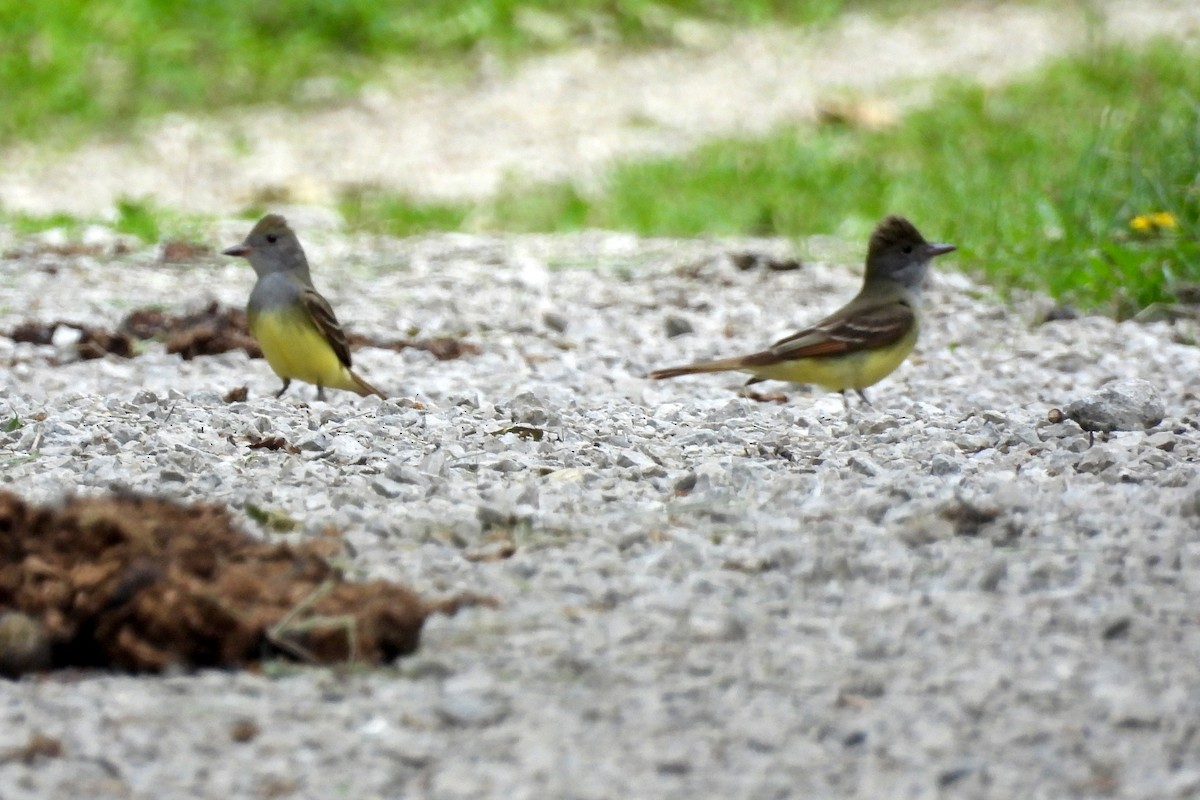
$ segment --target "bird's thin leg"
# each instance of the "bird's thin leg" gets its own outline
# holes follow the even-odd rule
[[[324,387],[318,384],[317,399],[320,401],[325,401],[326,399]]]
[[[284,378],[282,387],[275,395],[277,399],[281,397],[286,392],[290,385],[291,380],[287,378]]]
[[[867,397],[864,390],[859,389],[855,391],[858,395],[867,406],[873,407],[873,405]]]
[[[844,410],[848,413],[850,411],[850,407],[847,393],[844,389],[839,391],[843,399],[844,406]]]

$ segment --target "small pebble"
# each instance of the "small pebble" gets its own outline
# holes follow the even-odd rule
[[[665,332],[668,338],[673,338],[694,332],[694,328],[691,322],[685,318],[675,315],[668,315],[664,321]]]

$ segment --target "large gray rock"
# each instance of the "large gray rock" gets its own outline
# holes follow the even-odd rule
[[[1164,404],[1158,391],[1150,382],[1140,379],[1132,379],[1108,384],[1092,394],[1068,404],[1063,413],[1085,430],[1095,432],[1142,430],[1154,427],[1162,421],[1165,413]]]

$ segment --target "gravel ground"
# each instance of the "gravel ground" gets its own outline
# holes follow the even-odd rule
[[[379,336],[456,334],[482,347],[481,355],[442,363],[418,351],[359,350],[362,375],[401,399],[384,401],[335,392],[322,404],[302,385],[279,401],[267,363],[236,353],[184,362],[153,345],[141,358],[70,361],[69,348],[0,342],[2,414],[24,423],[1,437],[4,487],[37,501],[119,487],[243,509],[251,503],[300,520],[307,534],[331,524],[344,529],[355,574],[405,581],[429,597],[467,590],[495,595],[502,606],[431,619],[420,652],[387,670],[287,669],[271,676],[218,673],[145,678],[74,674],[0,684],[0,752],[12,752],[38,733],[61,740],[61,756],[0,760],[0,797],[195,798],[260,797],[809,797],[1182,798],[1200,795],[1200,624],[1193,601],[1200,589],[1197,364],[1195,322],[1121,323],[1094,317],[1030,326],[1047,302],[1030,296],[1008,307],[940,261],[926,296],[930,317],[915,357],[873,392],[874,406],[844,411],[840,396],[788,386],[786,404],[741,399],[733,375],[647,383],[646,369],[756,347],[836,306],[856,290],[859,268],[812,262],[792,272],[735,269],[729,252],[787,253],[782,241],[665,241],[606,234],[553,237],[440,236],[405,241],[343,237],[317,215],[292,213],[320,285],[350,329]],[[28,318],[114,325],[132,307],[156,303],[179,311],[214,300],[241,305],[253,273],[234,260],[167,266],[149,249],[116,257],[54,254],[53,236],[19,242],[0,230],[1,330]],[[1096,436],[1047,416],[1117,378],[1151,382],[1165,401],[1165,421],[1150,430]],[[248,450],[248,436],[282,435],[301,452]],[[212,244],[239,242],[244,221],[214,228]],[[516,423],[545,431],[541,442],[498,431]],[[250,399],[226,405],[221,394],[246,383]],[[112,236],[96,229],[88,237],[106,251]]]

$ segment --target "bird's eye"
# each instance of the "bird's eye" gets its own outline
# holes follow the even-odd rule
[[[911,254],[913,251],[913,245],[906,245],[902,247],[902,252],[905,254]]]
[[[278,238],[277,234],[269,234],[266,238],[269,243],[273,244],[277,242]]]

